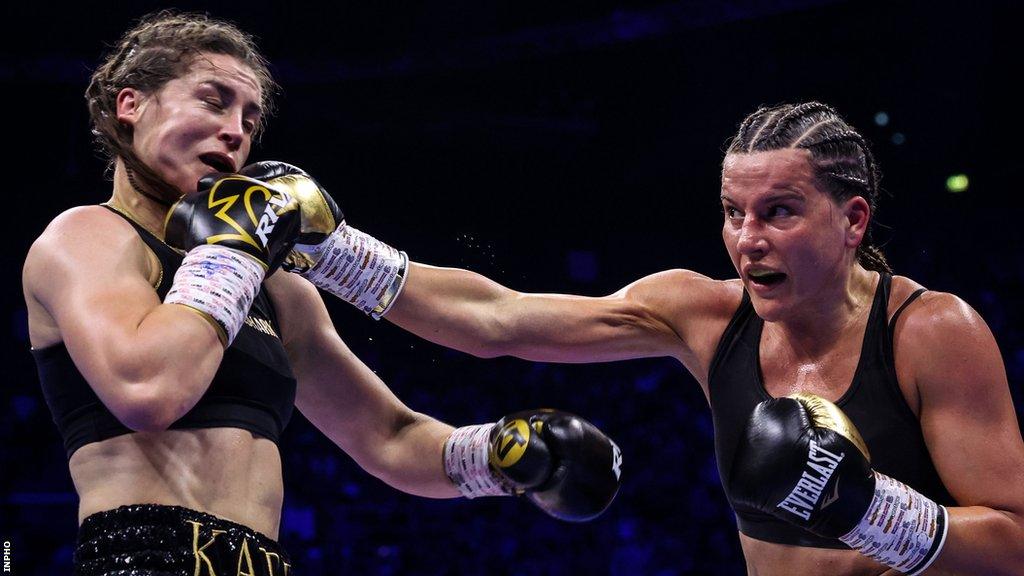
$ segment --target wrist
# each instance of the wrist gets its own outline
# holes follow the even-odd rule
[[[187,252],[176,274],[171,288],[164,300],[164,304],[175,304],[184,306],[198,313],[213,325],[222,344],[228,347],[242,326],[265,274],[265,270],[259,262],[247,255],[229,248],[212,245],[201,245]]]
[[[464,497],[471,499],[483,496],[500,496],[511,495],[512,491],[493,470],[490,465],[490,434],[495,424],[483,424],[458,428],[449,435],[443,450],[444,468],[448,477]]]
[[[363,232],[343,223],[323,242],[315,246],[297,245],[295,259],[305,264],[293,268],[318,287],[352,304],[375,319],[382,317],[390,308],[402,290],[407,275],[408,257],[405,252],[400,251]]]
[[[945,542],[948,526],[948,516],[945,508],[901,482],[876,471],[874,494],[866,512],[857,526],[839,539],[850,547],[879,562],[913,576],[927,569],[939,554]]]

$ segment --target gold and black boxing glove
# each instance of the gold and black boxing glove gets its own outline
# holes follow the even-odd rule
[[[184,197],[171,207],[165,220],[165,242],[173,247],[188,251],[200,245],[222,246],[244,253],[258,261],[270,275],[282,263],[297,240],[301,222],[298,200],[288,192],[258,180],[237,174],[212,173],[199,180],[198,194]]]
[[[836,538],[868,557],[908,574],[917,574],[926,569],[941,551],[948,524],[945,508],[901,482],[872,469],[867,446],[852,421],[834,404],[813,394],[800,393],[786,397],[767,400],[756,406],[745,427],[732,464],[729,490],[734,503],[748,505],[822,536]]]
[[[340,226],[344,225],[344,215],[332,197],[305,171],[293,165],[277,161],[263,161],[246,166],[240,170],[240,174],[263,182],[292,196],[297,203],[300,214],[300,229],[294,246],[282,263],[282,268],[287,271],[302,274],[308,272],[319,260],[324,243]]]
[[[282,264],[282,269],[302,275],[318,287],[352,304],[376,320],[384,315],[400,293],[407,275],[408,259],[406,254],[347,224],[341,211],[332,197],[305,171],[295,166],[279,161],[262,161],[243,168],[240,173],[267,183],[292,195],[298,201],[302,224],[298,240]]]
[[[577,522],[590,520],[601,514],[614,500],[621,482],[622,455],[617,445],[594,425],[578,416],[557,410],[543,409],[519,412],[505,417],[494,424],[464,427],[454,430],[445,445],[445,467],[449,477],[467,498],[491,495],[514,495],[526,498],[548,515],[563,520]]]
[[[288,194],[257,180],[238,175],[217,173],[206,176],[199,182],[198,193],[181,199],[171,207],[165,220],[165,243],[186,253],[164,303],[184,306],[199,314],[213,326],[222,344],[228,346],[241,328],[263,279],[280,265],[296,240],[300,222],[297,202]]]

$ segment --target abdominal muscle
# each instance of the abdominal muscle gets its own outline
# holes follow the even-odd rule
[[[156,504],[181,506],[207,513],[244,525],[272,539],[277,540],[283,497],[281,461],[277,446],[271,441],[238,428],[211,428],[132,433],[85,445],[75,452],[69,462],[70,472],[80,499],[79,523],[92,514],[130,504]]]
[[[801,576],[865,576],[890,575],[899,573],[852,550],[812,548],[772,543],[754,539],[739,533],[740,541],[746,561],[747,572],[749,576],[791,576],[797,574]]]

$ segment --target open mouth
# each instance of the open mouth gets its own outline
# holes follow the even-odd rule
[[[229,173],[234,173],[234,166],[227,158],[221,155],[213,153],[207,153],[199,156],[200,161],[218,172]]]
[[[769,287],[777,285],[785,280],[787,276],[785,273],[763,270],[757,270],[755,271],[750,271],[748,275],[750,282],[765,287]]]

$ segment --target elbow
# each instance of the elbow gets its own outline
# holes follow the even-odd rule
[[[372,442],[372,447],[357,454],[351,454],[363,470],[391,487],[410,494],[427,495],[423,490],[423,463],[416,461],[424,455],[419,451],[424,447],[417,440],[417,426],[430,419],[415,412],[409,411],[395,417],[388,430]],[[441,461],[440,449],[437,455],[437,463]]]
[[[1015,533],[1011,536],[1010,541],[1015,543],[1014,558],[1011,565],[1015,567],[1015,573],[1024,576],[1024,515],[1018,512],[1003,512],[1010,517],[1014,525],[1013,532]]]
[[[503,356],[512,355],[512,353],[507,345],[502,342],[494,340],[487,340],[480,342],[471,348],[467,349],[468,353],[478,358],[485,359],[491,359]]]
[[[203,370],[169,370],[157,363],[136,361],[122,364],[111,384],[103,387],[109,392],[102,397],[114,416],[126,427],[137,432],[158,432],[166,430],[193,407],[208,387],[213,376],[206,376]]]
[[[485,336],[472,344],[466,351],[476,357],[484,359],[492,359],[505,356],[512,356],[521,357],[524,353],[519,345],[519,343],[513,336],[513,332],[495,329],[487,331]]]
[[[122,424],[134,432],[161,432],[169,429],[174,420],[166,415],[166,413],[160,410],[142,406],[134,405],[121,410],[115,415]]]
[[[365,461],[358,462],[365,472],[392,488],[403,491],[403,486],[398,468],[385,461]]]
[[[179,400],[165,392],[166,388],[155,383],[148,383],[127,384],[127,390],[116,407],[112,407],[111,411],[124,426],[136,432],[158,432],[166,430],[187,411],[182,409]]]
[[[483,359],[490,359],[505,356],[516,356],[518,351],[520,327],[516,324],[518,318],[514,310],[514,303],[519,295],[510,291],[506,299],[499,305],[492,307],[481,317],[473,339],[467,346],[466,352]]]

